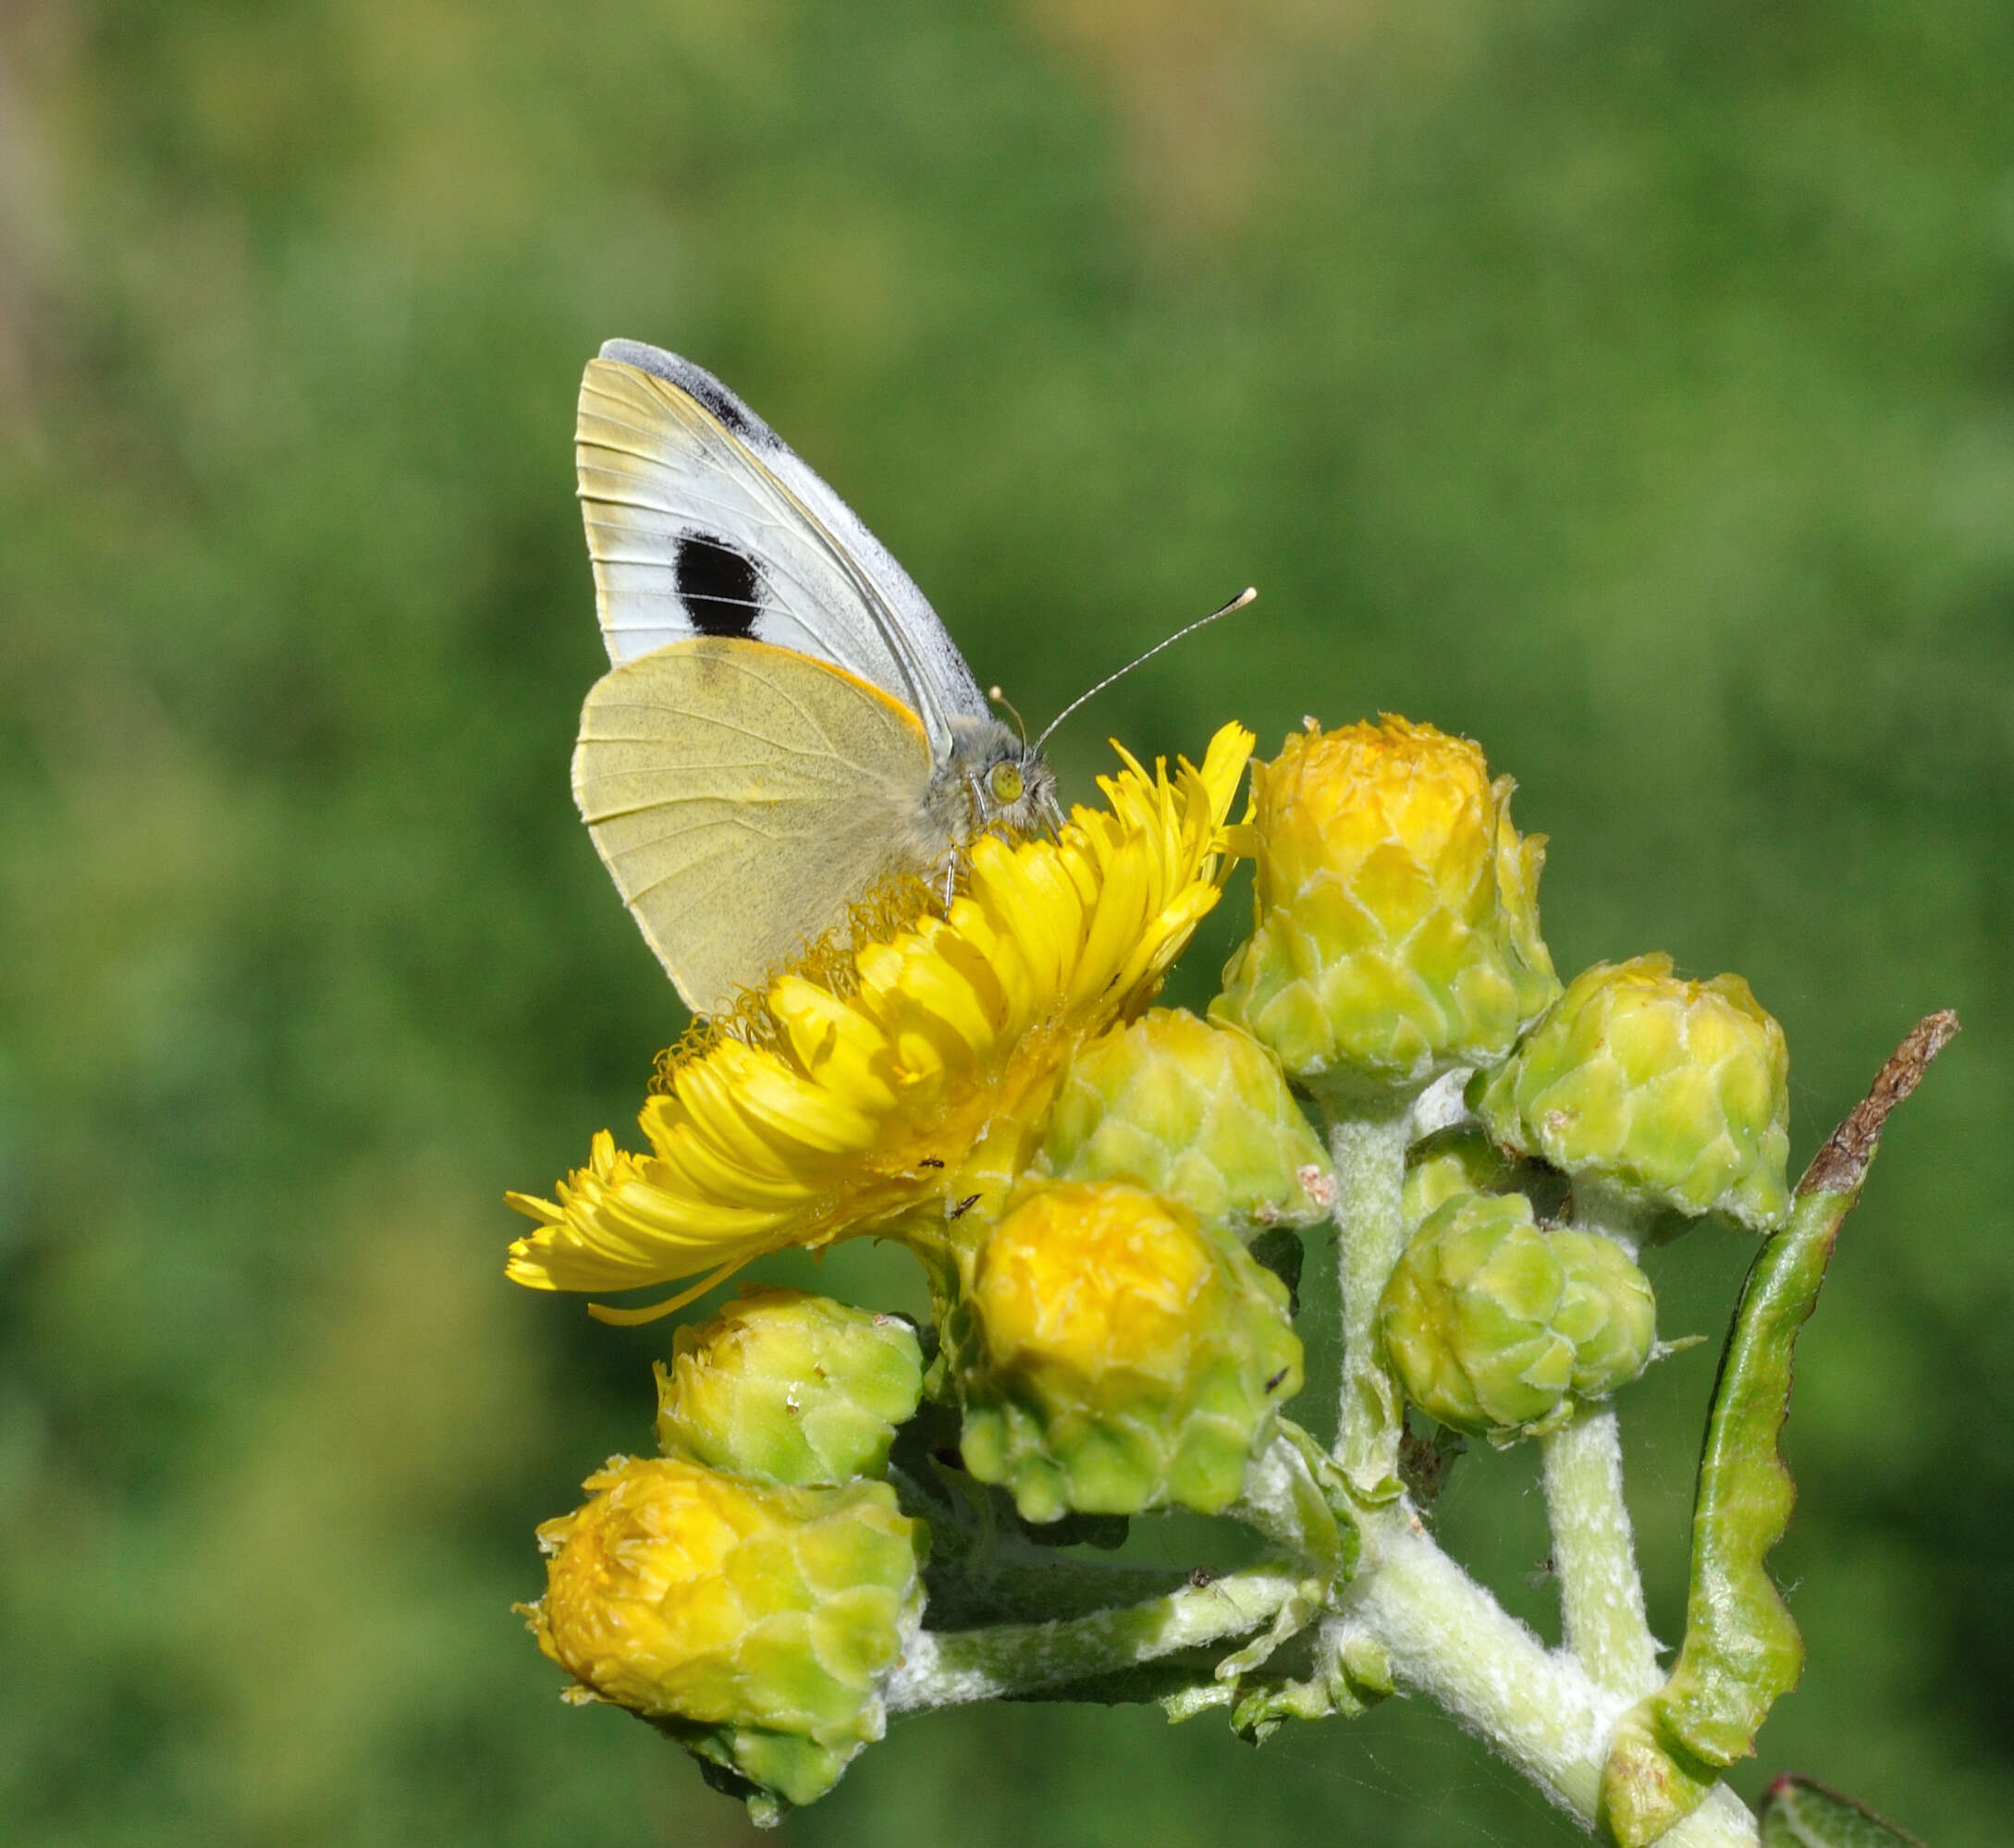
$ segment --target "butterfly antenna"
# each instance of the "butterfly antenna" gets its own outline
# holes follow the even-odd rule
[[[1003,707],[1013,717],[1019,732],[1024,751],[1027,749],[1027,734],[1025,721],[1018,710],[1005,696],[1001,688],[998,684],[986,689],[989,701]]]
[[[1258,593],[1255,587],[1247,587],[1235,597],[1216,610],[1173,632],[1090,688],[1059,713],[1036,740],[1034,748],[1038,753],[1063,720],[1095,696],[1163,650],[1206,626],[1246,606],[1255,600]]]

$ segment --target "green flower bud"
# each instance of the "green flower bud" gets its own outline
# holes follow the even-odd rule
[[[1305,1225],[1325,1217],[1334,1193],[1322,1151],[1271,1056],[1247,1034],[1182,1011],[1156,1009],[1130,1025],[1109,1032],[1081,1050],[1068,1067],[1051,1113],[1045,1151],[1049,1171],[1065,1181],[1130,1181],[1189,1208],[1206,1225],[1226,1227],[1245,1236],[1271,1224]]]
[[[1655,953],[1619,964],[1598,964],[1578,975],[1511,1060],[1478,1087],[1477,1106],[1491,1133],[1508,1146],[1689,1217],[1717,1212],[1758,1231],[1779,1223],[1787,1210],[1787,1053],[1782,1031],[1738,975],[1723,975],[1703,983],[1676,979],[1668,956]]]
[[[1172,1503],[1218,1512],[1239,1495],[1247,1459],[1269,1435],[1274,1408],[1300,1389],[1302,1349],[1287,1317],[1285,1287],[1227,1235],[1208,1232],[1188,1210],[1136,1186],[1109,1183],[1043,1183],[1026,1193],[978,1247],[964,1295],[946,1313],[946,1340],[964,1413],[960,1452],[975,1477],[1008,1487],[1024,1519],[1047,1523],[1068,1512],[1129,1514]]]
[[[1647,1279],[1615,1243],[1594,1233],[1549,1231],[1537,1226],[1522,1194],[1451,1196],[1430,1213],[1395,1267],[1380,1305],[1381,1330],[1389,1360],[1410,1399],[1442,1424],[1503,1443],[1554,1428],[1571,1415],[1577,1401],[1601,1398],[1641,1371],[1654,1343],[1654,1302]]]
[[[664,1451],[764,1482],[791,1485],[840,1482],[883,1473],[895,1429],[915,1413],[921,1391],[922,1358],[915,1329],[902,1317],[868,1312],[796,1290],[752,1287],[703,1325],[677,1329],[671,1366],[658,1365],[657,1441]]]
[[[861,1482],[832,1488],[765,1488],[679,1458],[617,1459],[584,1485],[592,1498],[585,1506],[538,1529],[549,1560],[546,1595],[525,1611],[543,1651],[577,1679],[571,1698],[607,1700],[631,1708],[774,1802],[806,1804],[829,1790],[854,1755],[886,1728],[881,1689],[921,1622],[927,1528],[901,1514],[887,1484]]]
[[[1509,822],[1510,779],[1491,780],[1477,745],[1390,716],[1382,722],[1291,737],[1272,765],[1253,765],[1254,820],[1241,834],[1256,863],[1256,932],[1231,962],[1212,1015],[1252,1031],[1296,1078],[1326,1088],[1355,1083],[1413,1089],[1455,1066],[1495,1063],[1559,990],[1537,923],[1536,892],[1543,839],[1520,838]]]
[[[1642,1372],[1655,1345],[1655,1299],[1648,1279],[1619,1243],[1605,1235],[1571,1229],[1553,1229],[1545,1235],[1565,1272],[1566,1287],[1551,1324],[1569,1340],[1574,1349],[1572,1385],[1576,1398],[1585,1401],[1604,1397]]]

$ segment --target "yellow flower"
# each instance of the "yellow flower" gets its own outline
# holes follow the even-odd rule
[[[1061,1070],[1078,1044],[1148,1005],[1169,966],[1220,895],[1225,816],[1255,740],[1234,724],[1218,731],[1201,766],[1148,772],[1128,755],[1122,774],[1100,781],[1108,810],[1077,809],[1055,839],[981,838],[969,848],[967,882],[943,918],[888,897],[856,913],[851,948],[813,952],[731,1017],[677,1049],[640,1119],[651,1153],[620,1152],[605,1132],[595,1138],[590,1163],[559,1186],[555,1202],[512,1196],[539,1228],[512,1245],[508,1275],[531,1288],[612,1291],[707,1273],[702,1290],[760,1253],[870,1230],[918,1231],[976,1205],[995,1205],[1036,1151]],[[647,1312],[599,1311],[607,1319],[632,1320],[676,1306],[697,1291]]]

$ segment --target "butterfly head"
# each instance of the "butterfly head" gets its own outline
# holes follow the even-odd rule
[[[947,780],[953,779],[969,803],[969,824],[959,831],[972,836],[992,829],[1025,833],[1054,826],[1062,822],[1054,773],[1040,750],[993,717],[962,716],[954,720],[953,748],[941,774]]]

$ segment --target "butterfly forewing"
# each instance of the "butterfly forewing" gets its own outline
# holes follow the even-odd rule
[[[694,1012],[721,1012],[892,872],[927,870],[948,846],[918,832],[933,760],[928,740],[914,716],[870,683],[785,648],[737,638],[704,638],[668,646],[612,669],[589,693],[572,769],[575,797],[596,848],[655,952]]]
[[[695,635],[761,641],[844,667],[915,711],[936,753],[949,748],[951,715],[984,715],[986,704],[971,674],[917,587],[831,490],[725,386],[688,361],[638,343],[611,340],[583,374],[576,432],[579,483],[605,641],[616,665]]]

